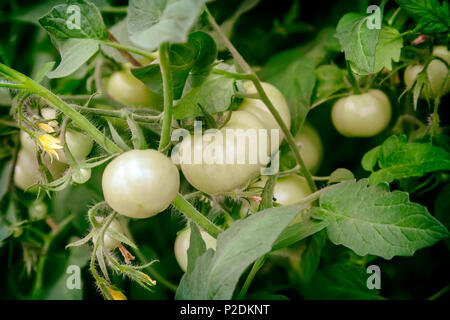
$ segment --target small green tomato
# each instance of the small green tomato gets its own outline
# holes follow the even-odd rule
[[[90,179],[91,175],[91,168],[81,168],[77,170],[74,170],[74,172],[72,172],[72,181],[78,184],[83,184],[87,182]]]
[[[174,248],[175,256],[178,263],[181,269],[185,272],[187,271],[188,258],[187,253],[190,243],[191,228],[187,228],[179,232],[175,241]],[[201,236],[205,243],[207,249],[211,248],[215,250],[216,248],[216,239],[214,238],[205,231],[200,229]]]
[[[107,81],[106,89],[109,95],[119,102],[127,106],[136,108],[143,107],[161,110],[162,102],[161,96],[153,92],[146,87],[143,82],[142,82],[133,75],[129,69],[114,72]]]
[[[309,125],[305,123],[302,128],[295,137],[295,140],[300,149],[300,154],[305,163],[307,169],[312,172],[316,172],[319,167],[322,160],[323,154],[323,148],[320,136],[314,128]]]

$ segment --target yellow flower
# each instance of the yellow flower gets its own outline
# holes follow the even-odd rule
[[[57,152],[56,149],[63,149],[63,146],[60,145],[61,141],[59,138],[54,137],[49,134],[45,134],[38,136],[38,138],[44,151],[46,151],[50,156],[52,160],[53,158],[53,154],[59,161],[59,157]]]
[[[55,132],[55,131],[52,126],[46,123],[38,123],[38,126],[45,131],[49,133],[51,133]]]
[[[110,295],[111,296],[106,298],[109,300],[127,300],[127,297],[120,291],[113,289],[109,287],[107,287],[108,291]]]
[[[149,285],[151,286],[156,285],[156,280],[151,279],[148,275],[142,272],[138,271],[138,272],[148,280],[144,281]]]

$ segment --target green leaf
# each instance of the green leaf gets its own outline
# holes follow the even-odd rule
[[[91,2],[84,0],[71,0],[64,4],[54,6],[50,13],[39,19],[39,22],[44,29],[48,31],[52,38],[57,40],[80,39],[87,39],[106,40],[108,36],[107,30],[102,18],[101,14],[97,7]]]
[[[357,254],[362,256],[370,254],[389,259],[395,256],[412,256],[416,250],[432,245],[438,241],[449,236],[448,230],[428,212],[427,208],[419,204],[410,202],[407,193],[399,191],[390,192],[377,187],[368,186],[368,179],[363,179],[358,182],[354,181],[344,182],[322,193],[320,199],[320,209],[318,216],[328,221],[327,231],[330,241],[337,245],[343,245],[351,249]]]
[[[308,283],[311,279],[315,273],[319,265],[322,249],[325,245],[326,241],[326,234],[325,230],[321,230],[321,231],[311,236],[310,238],[303,240],[303,242],[297,250],[301,251],[298,257],[299,261],[295,268],[297,276],[299,276],[302,283]]]
[[[204,116],[204,111],[212,115],[227,110],[231,104],[233,95],[235,94],[234,84],[235,80],[234,79],[223,75],[211,74],[204,81],[200,86],[193,88],[182,97],[176,105],[174,109],[174,119],[181,119]]]
[[[378,160],[381,147],[382,146],[378,146],[368,151],[363,157],[361,162],[362,166],[366,171],[370,171],[373,172]]]
[[[336,30],[336,36],[338,39],[342,49],[345,53],[346,60],[356,67],[356,70],[360,70],[361,72],[370,73],[374,72],[375,66],[375,57],[376,49],[380,34],[380,29],[375,28],[369,29],[366,22],[371,17],[352,12],[344,15],[338,23]]]
[[[328,222],[324,220],[317,220],[308,216],[303,218],[301,222],[293,224],[287,227],[279,236],[273,246],[273,250],[276,250],[287,247],[320,231],[326,227]]]
[[[70,39],[63,42],[58,42],[56,45],[61,55],[61,61],[57,68],[51,72],[47,73],[47,77],[51,79],[54,78],[59,78],[67,76],[73,73],[77,70],[91,58],[98,50],[99,46],[96,40],[86,39]]]
[[[57,78],[64,77],[71,74],[75,71],[94,55],[98,51],[99,47],[98,41],[105,40],[109,37],[100,12],[96,6],[90,2],[83,0],[72,0],[67,3],[55,6],[50,13],[39,19],[39,23],[50,35],[61,56],[61,61],[57,68],[46,75],[50,78]]]
[[[1,246],[1,242],[8,238],[8,237],[12,235],[13,231],[12,232],[11,228],[6,225],[0,220],[0,248]]]
[[[322,65],[318,67],[315,71],[317,79],[316,92],[315,96],[315,100],[319,100],[324,99],[332,95],[345,87],[344,78],[344,72],[335,65],[331,64],[329,65]]]
[[[354,179],[354,175],[353,174],[350,170],[343,168],[339,168],[334,171],[333,171],[329,177],[328,182],[328,184],[336,183],[348,180],[350,180]]]
[[[164,43],[183,43],[187,41],[188,34],[202,10],[205,0],[130,0],[127,20],[128,30],[130,34],[130,40],[137,45],[145,49],[154,50],[158,48]]]
[[[206,250],[206,245],[197,226],[194,222],[190,222],[190,227],[191,231],[190,236],[190,240],[189,247],[187,251],[188,261],[187,272],[193,272],[197,258],[204,254]]]
[[[230,39],[233,32],[234,26],[237,21],[241,16],[255,7],[261,0],[245,0],[240,3],[238,8],[234,12],[231,17],[230,17],[221,24],[220,27],[223,33]],[[226,50],[226,46],[221,39],[216,33],[217,32],[213,31],[211,33],[217,43],[218,50],[221,51]]]
[[[52,70],[55,64],[54,60],[46,63],[41,66],[40,67],[36,75],[34,80],[39,83],[42,81],[47,73]]]
[[[242,220],[237,221],[228,229],[220,234],[217,239],[217,248],[215,252],[211,249],[207,250],[202,256],[198,257],[194,270],[185,274],[181,281],[176,294],[176,299],[230,299],[241,275],[249,265],[270,251],[274,242],[282,231],[298,213],[301,207],[278,207],[265,210]]]
[[[362,162],[364,168],[369,171],[373,171],[369,178],[371,185],[375,185],[381,182],[385,182],[389,183],[395,180],[410,177],[420,177],[427,173],[442,170],[450,170],[450,154],[444,149],[433,145],[429,143],[419,143],[407,142],[405,135],[400,136],[391,136],[381,145],[370,151],[363,157]],[[375,164],[378,164],[379,169],[374,171]]]
[[[382,299],[382,297],[378,296],[378,290],[369,290],[367,287],[367,279],[369,276],[361,266],[349,264],[334,264],[321,270],[316,273],[306,289],[303,291],[307,299],[322,300],[329,299],[333,300],[337,299],[364,300],[375,300]]]
[[[287,100],[291,113],[292,118],[291,129],[294,133],[299,129],[304,120],[311,105],[311,99],[316,80],[314,60],[307,56],[300,54],[296,49],[283,52],[270,59],[262,71],[261,76],[264,80],[269,82],[276,86],[283,94]]]
[[[262,211],[266,209],[274,207],[273,206],[273,196],[274,188],[276,184],[276,175],[270,175],[267,180],[264,186],[263,190],[261,194],[261,198],[262,198],[258,208],[258,211]]]
[[[397,62],[399,61],[403,44],[403,39],[400,35],[397,29],[391,28],[392,27],[383,26],[380,33],[375,53],[375,62],[374,73],[381,71],[385,66],[388,70],[392,70],[392,61]]]
[[[441,6],[438,0],[396,0],[399,6],[409,14],[418,24],[416,31],[424,33],[441,33],[448,31],[450,24],[449,2],[443,1]]]
[[[185,88],[186,81],[190,72],[197,73],[206,68],[214,62],[217,56],[217,51],[214,40],[206,32],[198,31],[190,34],[187,43],[171,45],[169,53],[170,59],[174,96],[175,99],[179,99]],[[163,94],[162,76],[159,64],[151,64],[141,68],[134,68],[131,70],[134,76],[141,80],[151,90],[159,94]]]

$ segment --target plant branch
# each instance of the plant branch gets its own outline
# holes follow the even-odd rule
[[[115,143],[108,138],[104,136],[102,132],[101,132],[82,115],[48,89],[34,81],[30,78],[15,70],[6,66],[6,65],[0,63],[0,72],[14,79],[25,87],[25,89],[44,98],[51,105],[72,119],[73,122],[75,123],[89,135],[102,147],[110,153],[121,153],[122,151]]]
[[[270,100],[264,90],[258,77],[245,60],[231,43],[228,38],[223,32],[207,8],[205,7],[208,16],[208,20],[228,49],[237,63],[243,70],[246,78],[250,79],[253,83],[260,97],[274,117],[281,129],[292,152],[297,163],[300,167],[300,171],[307,181],[309,186],[313,192],[317,190],[317,188],[308,169],[307,169],[296,145],[294,138],[292,134],[282,119],[279,113]]]
[[[187,217],[196,223],[213,237],[216,238],[223,231],[208,219],[196,209],[180,194],[178,194],[171,204],[180,211]]]
[[[157,54],[149,52],[132,47],[121,44],[116,42],[110,41],[99,41],[100,44],[118,49],[118,50],[125,51],[137,54],[141,56],[149,59],[152,60],[156,59],[158,56]]]
[[[162,128],[160,141],[158,150],[161,152],[165,152],[170,143],[171,139],[170,135],[171,133],[171,129],[173,113],[173,98],[172,75],[170,66],[169,47],[169,43],[163,43],[160,48],[160,64],[161,72],[163,80],[164,98],[164,110]]]

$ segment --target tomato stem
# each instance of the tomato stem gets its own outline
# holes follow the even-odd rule
[[[352,70],[349,62],[347,60],[347,71],[349,80],[353,90],[354,94],[361,94],[361,91],[357,83],[356,79]]]
[[[199,226],[205,230],[210,235],[215,238],[223,231],[208,219],[201,213],[190,203],[180,194],[178,194],[173,201],[172,205],[182,212],[184,215],[193,221]]]
[[[172,119],[173,113],[173,98],[172,75],[170,67],[169,47],[169,43],[163,43],[160,48],[160,64],[161,72],[163,80],[164,98],[164,108],[162,128],[159,149],[160,152],[167,151],[167,147],[169,146],[171,138],[170,136],[171,132]]]
[[[294,137],[282,119],[280,115],[268,97],[263,88],[260,80],[256,74],[245,60],[236,49],[223,32],[205,5],[205,10],[208,16],[208,20],[232,55],[238,65],[243,69],[244,73],[242,76],[252,81],[260,97],[276,120],[282,131],[298,165],[301,173],[305,178],[310,188],[313,192],[317,190],[317,188],[308,169],[307,169],[296,145]]]
[[[96,141],[103,148],[111,153],[121,153],[122,151],[114,142],[109,139],[93,125],[82,115],[48,89],[21,73],[0,63],[0,73],[4,74],[9,78],[11,78],[23,85],[24,89],[43,97],[50,105],[59,110],[67,116]]]
[[[158,56],[157,54],[149,52],[132,47],[121,44],[117,42],[109,41],[100,41],[100,44],[118,49],[119,50],[125,51],[137,54],[141,56],[149,59],[152,60],[156,59]]]
[[[240,291],[237,297],[238,300],[242,300],[245,296],[248,289],[256,274],[262,266],[263,266],[266,259],[266,256],[264,256],[255,261]]]

